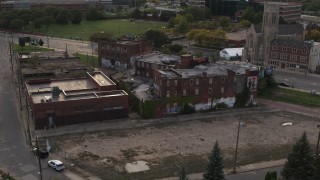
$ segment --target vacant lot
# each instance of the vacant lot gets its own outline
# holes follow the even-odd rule
[[[234,156],[238,122],[239,119],[242,123],[240,131],[238,164],[245,164],[249,163],[275,159],[285,158],[290,150],[292,145],[299,137],[303,131],[306,131],[310,141],[314,145],[317,139],[318,133],[316,126],[320,121],[317,119],[286,112],[270,112],[256,113],[218,115],[214,118],[202,120],[195,120],[187,122],[163,124],[134,129],[116,130],[92,133],[56,137],[50,140],[54,147],[68,154],[69,161],[76,166],[86,170],[98,176],[102,179],[152,179],[176,175],[179,169],[183,165],[188,173],[199,172],[203,172],[206,164],[207,154],[211,151],[215,141],[218,140],[221,146],[225,162],[227,167],[231,167]],[[129,174],[125,172],[124,167],[127,162],[132,162],[137,160],[143,160],[148,162],[151,169],[144,172]],[[282,127],[283,122],[293,122],[293,126]]]
[[[88,40],[89,36],[93,33],[98,32],[106,32],[110,33],[114,36],[118,37],[126,34],[131,35],[140,35],[149,29],[160,29],[164,26],[166,26],[166,24],[162,22],[142,21],[129,22],[127,19],[117,19],[115,20],[111,20],[89,21],[82,21],[79,25],[74,24],[64,25],[55,24],[51,26],[48,30],[45,28],[41,29],[41,33],[44,33],[50,36],[66,38],[81,39]]]

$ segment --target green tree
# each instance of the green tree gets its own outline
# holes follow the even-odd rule
[[[33,24],[34,28],[38,29],[39,32],[43,24],[43,18],[39,17],[41,18],[37,18],[33,20]]]
[[[80,24],[80,23],[82,20],[82,14],[80,10],[72,10],[70,11],[71,17],[71,23],[74,24]]]
[[[265,180],[277,180],[277,172],[275,171],[271,172],[268,172],[265,177]]]
[[[11,29],[17,30],[21,30],[24,26],[25,25],[25,21],[24,21],[20,19],[15,19],[11,21],[9,27]]]
[[[314,158],[309,141],[307,137],[306,132],[304,132],[300,138],[293,147],[292,151],[288,156],[287,160],[281,173],[282,177],[286,180],[313,180],[312,176],[315,170],[314,164]]]
[[[224,166],[224,165],[219,146],[218,141],[216,141],[213,149],[210,155],[209,156],[209,161],[206,168],[204,175],[203,173],[204,180],[225,180],[224,171],[223,172]]]
[[[315,163],[314,164],[316,169],[315,170],[313,174],[313,179],[315,180],[319,180],[320,178],[320,155],[318,154],[319,155],[315,155]]]
[[[20,38],[19,39],[19,46],[24,47],[25,46],[25,42],[24,39]]]
[[[229,17],[222,17],[220,21],[220,25],[221,27],[226,28],[230,26],[231,20]]]
[[[185,169],[186,168],[182,167],[180,173],[179,180],[188,180],[188,177],[186,175]]]
[[[173,45],[169,45],[169,47],[168,47],[170,51],[171,52],[176,54],[183,50],[183,47],[181,45],[177,44],[171,44]]]
[[[142,13],[137,7],[131,14],[130,16],[133,18],[136,18],[137,19],[141,17]]]
[[[56,18],[56,21],[61,24],[68,24],[71,17],[70,11],[66,9],[60,9],[58,14]]]
[[[169,38],[167,36],[164,32],[156,30],[151,30],[153,29],[149,30],[144,33],[144,37],[148,40],[153,42],[154,47],[159,48],[163,46],[161,45],[167,44],[171,43],[170,42]]]
[[[40,46],[43,46],[44,43],[42,39],[40,39],[38,43]]]
[[[55,22],[54,18],[51,16],[47,16],[42,18],[43,24],[43,26],[44,24],[47,30],[48,30],[51,25]]]
[[[251,22],[247,20],[241,20],[237,26],[239,28],[247,28],[251,26]]]
[[[86,19],[89,20],[99,20],[103,19],[103,11],[99,10],[101,9],[95,8],[90,8],[86,13]]]

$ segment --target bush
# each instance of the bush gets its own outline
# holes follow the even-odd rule
[[[183,114],[191,114],[195,112],[195,110],[192,106],[188,104],[184,104],[183,109],[181,112]]]

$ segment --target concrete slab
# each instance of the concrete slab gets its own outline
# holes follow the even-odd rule
[[[27,173],[32,171],[36,169],[37,169],[37,167],[31,164],[26,164],[28,165],[21,166],[19,169]]]
[[[31,174],[28,174],[24,176],[17,179],[24,180],[38,180],[39,178]]]
[[[148,165],[147,166],[147,162],[143,161],[136,161],[132,163],[127,163],[125,167],[126,171],[129,173],[136,172],[145,171],[150,169]]]

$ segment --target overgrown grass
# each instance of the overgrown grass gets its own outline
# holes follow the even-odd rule
[[[29,53],[33,52],[46,51],[54,51],[54,49],[50,49],[39,46],[27,45],[26,45],[22,47],[17,44],[13,44],[13,52],[16,53]]]
[[[86,55],[77,53],[75,53],[74,56],[79,57],[81,61],[88,65],[94,66],[98,66],[99,64],[99,60],[97,56]]]
[[[264,94],[259,95],[260,98],[270,99],[271,100],[284,102],[294,104],[310,107],[320,107],[320,95],[310,94],[312,93],[298,91],[296,90],[288,89],[276,87],[277,88],[270,88],[266,91],[262,93]]]
[[[147,21],[141,21],[129,22],[128,19],[115,19],[113,20],[87,21],[83,21],[79,24],[71,24],[65,25],[55,24],[51,26],[47,30],[44,26],[40,31],[40,33],[44,33],[49,36],[59,37],[63,38],[80,39],[88,40],[91,34],[97,32],[105,32],[110,33],[114,36],[117,37],[121,36],[125,34],[138,35],[142,34],[149,29],[160,29],[167,24],[163,22]]]

